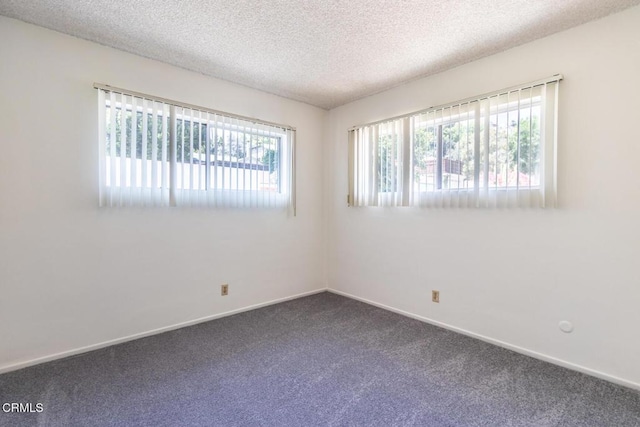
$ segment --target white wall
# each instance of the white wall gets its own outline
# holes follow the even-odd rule
[[[493,339],[571,364],[632,386],[640,387],[640,138],[636,129],[640,118],[640,7],[626,11],[349,104],[330,111],[327,185],[330,238],[328,284],[333,289]],[[437,105],[546,77],[561,72],[566,78],[561,85],[558,162],[560,206],[557,210],[436,210],[347,208],[347,129],[352,126]],[[561,332],[557,325],[562,319],[575,323],[572,335]],[[430,303],[431,289],[441,290],[441,304]]]
[[[324,287],[322,251],[322,142],[328,113],[324,110],[187,71],[0,16],[0,266],[0,371],[33,359],[309,291]],[[298,130],[298,217],[290,218],[284,213],[221,211],[201,209],[98,209],[97,94],[92,82],[104,83],[225,111],[295,126]],[[230,296],[220,298],[220,284],[230,283]]]

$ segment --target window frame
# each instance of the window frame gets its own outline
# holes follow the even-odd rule
[[[563,77],[559,74],[551,77],[415,112],[364,125],[354,126],[348,130],[348,206],[415,206],[421,204],[420,199],[437,193],[456,192],[456,196],[471,194],[463,197],[476,199],[475,206],[489,206],[489,195],[517,193],[516,198],[521,194],[530,199],[535,192],[541,193],[541,207],[556,205],[556,173],[558,86]],[[402,122],[401,141],[398,148],[403,151],[400,176],[404,184],[401,195],[396,195],[395,200],[389,200],[390,193],[380,192],[378,186],[362,182],[367,179],[375,181],[375,177],[359,176],[378,169],[374,158],[368,168],[362,166],[363,149],[357,144],[369,144],[375,147],[379,139],[374,136],[368,139],[382,124]],[[463,123],[466,119],[467,139],[473,126],[473,186],[444,189],[445,163],[443,130],[445,126]],[[508,168],[506,185],[498,185],[498,177],[494,171],[495,185],[489,186],[489,158],[481,158],[483,153],[494,151],[498,153],[499,148],[490,148],[491,139],[489,124],[501,121],[500,116],[507,113],[506,141],[509,142],[510,115],[516,113],[518,134],[516,183],[510,182]],[[418,125],[437,130],[435,168],[433,190],[415,190],[416,147],[414,139]],[[533,109],[538,107],[539,123],[539,179],[535,185],[531,185],[531,168],[529,172],[528,186],[521,186],[520,129],[522,110],[529,109],[529,148],[531,144]],[[449,113],[440,118],[428,119],[429,114],[443,113],[448,109]],[[518,99],[510,99],[510,94],[518,92]],[[529,89],[528,98],[521,98],[522,94]],[[509,166],[509,157],[505,162],[499,164]],[[370,155],[365,148],[363,156]],[[426,119],[416,123],[423,115]],[[467,112],[461,114],[461,106]],[[554,92],[550,97],[547,90]],[[536,93],[538,87],[543,87]],[[500,101],[505,96],[505,102]],[[464,168],[464,163],[459,167]]]
[[[100,175],[100,206],[148,204],[133,199],[115,204],[105,198],[103,193],[108,192],[165,191],[169,193],[168,203],[150,203],[156,205],[178,206],[176,194],[179,190],[190,200],[197,197],[186,193],[208,193],[212,197],[223,197],[212,193],[226,194],[226,198],[244,199],[248,197],[252,203],[251,207],[263,208],[272,206],[260,205],[270,195],[276,197],[275,205],[282,205],[277,201],[287,198],[287,206],[292,214],[296,215],[295,153],[296,131],[294,127],[265,121],[101,84],[95,82],[93,87],[99,91],[99,113]],[[266,170],[258,159],[253,162],[242,161],[239,157],[224,153],[221,159],[212,159],[211,141],[220,137],[224,148],[242,137],[243,151],[253,138],[265,138],[269,140],[269,148],[263,148],[263,152],[275,145],[277,169],[271,170],[271,159]],[[274,190],[263,190],[256,181],[254,189],[252,171],[276,173]],[[140,161],[146,164],[150,159],[154,168],[162,166],[162,177],[153,169],[151,178],[135,176],[136,167],[132,165]],[[235,189],[229,181],[229,189],[214,182],[210,175],[220,173],[219,164],[223,173],[236,174]],[[107,111],[119,111],[120,129],[115,131],[115,122],[107,126]],[[137,129],[141,112],[147,140],[139,148],[137,142],[144,138]],[[203,170],[197,169],[199,189],[192,186],[194,164],[199,168],[204,165],[204,179],[200,178]],[[107,154],[111,141],[109,135],[114,135],[121,142],[118,154],[115,147]],[[113,171],[109,180],[107,169],[114,166],[116,160],[120,169],[117,180]],[[198,140],[198,161],[194,162],[194,149]],[[202,161],[202,143],[207,148]],[[154,117],[145,120],[144,111]],[[158,129],[162,129],[162,137],[158,140]],[[249,188],[245,187],[249,171]],[[146,147],[147,153],[137,153]],[[120,184],[126,175],[125,185]],[[152,146],[147,146],[150,137]],[[184,167],[191,167],[188,173]],[[185,179],[191,180],[187,186]],[[127,125],[131,121],[131,130]],[[126,161],[124,168],[121,161]],[[109,157],[110,165],[106,163]]]

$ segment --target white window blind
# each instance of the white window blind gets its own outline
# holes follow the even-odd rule
[[[239,208],[287,208],[295,215],[295,128],[233,115],[134,92],[97,84],[99,100],[100,206],[205,206]]]
[[[561,75],[392,119],[354,128],[349,131],[349,206],[492,207],[541,207],[554,206],[556,202],[556,172],[557,108],[559,85]]]

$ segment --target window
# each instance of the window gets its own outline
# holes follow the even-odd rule
[[[503,207],[543,207],[555,204],[556,190],[555,164],[558,85],[561,75],[544,80],[377,123],[353,128],[349,133],[349,206]]]
[[[294,182],[294,152],[295,130],[291,127],[272,124],[147,96],[106,86],[96,85],[99,91],[100,197],[100,206],[188,206],[199,205],[223,207],[272,208],[287,207],[295,211]]]

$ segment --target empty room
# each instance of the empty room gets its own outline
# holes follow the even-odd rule
[[[635,128],[640,121],[640,0],[355,0],[203,1],[0,0],[0,426],[640,426],[640,138]]]

